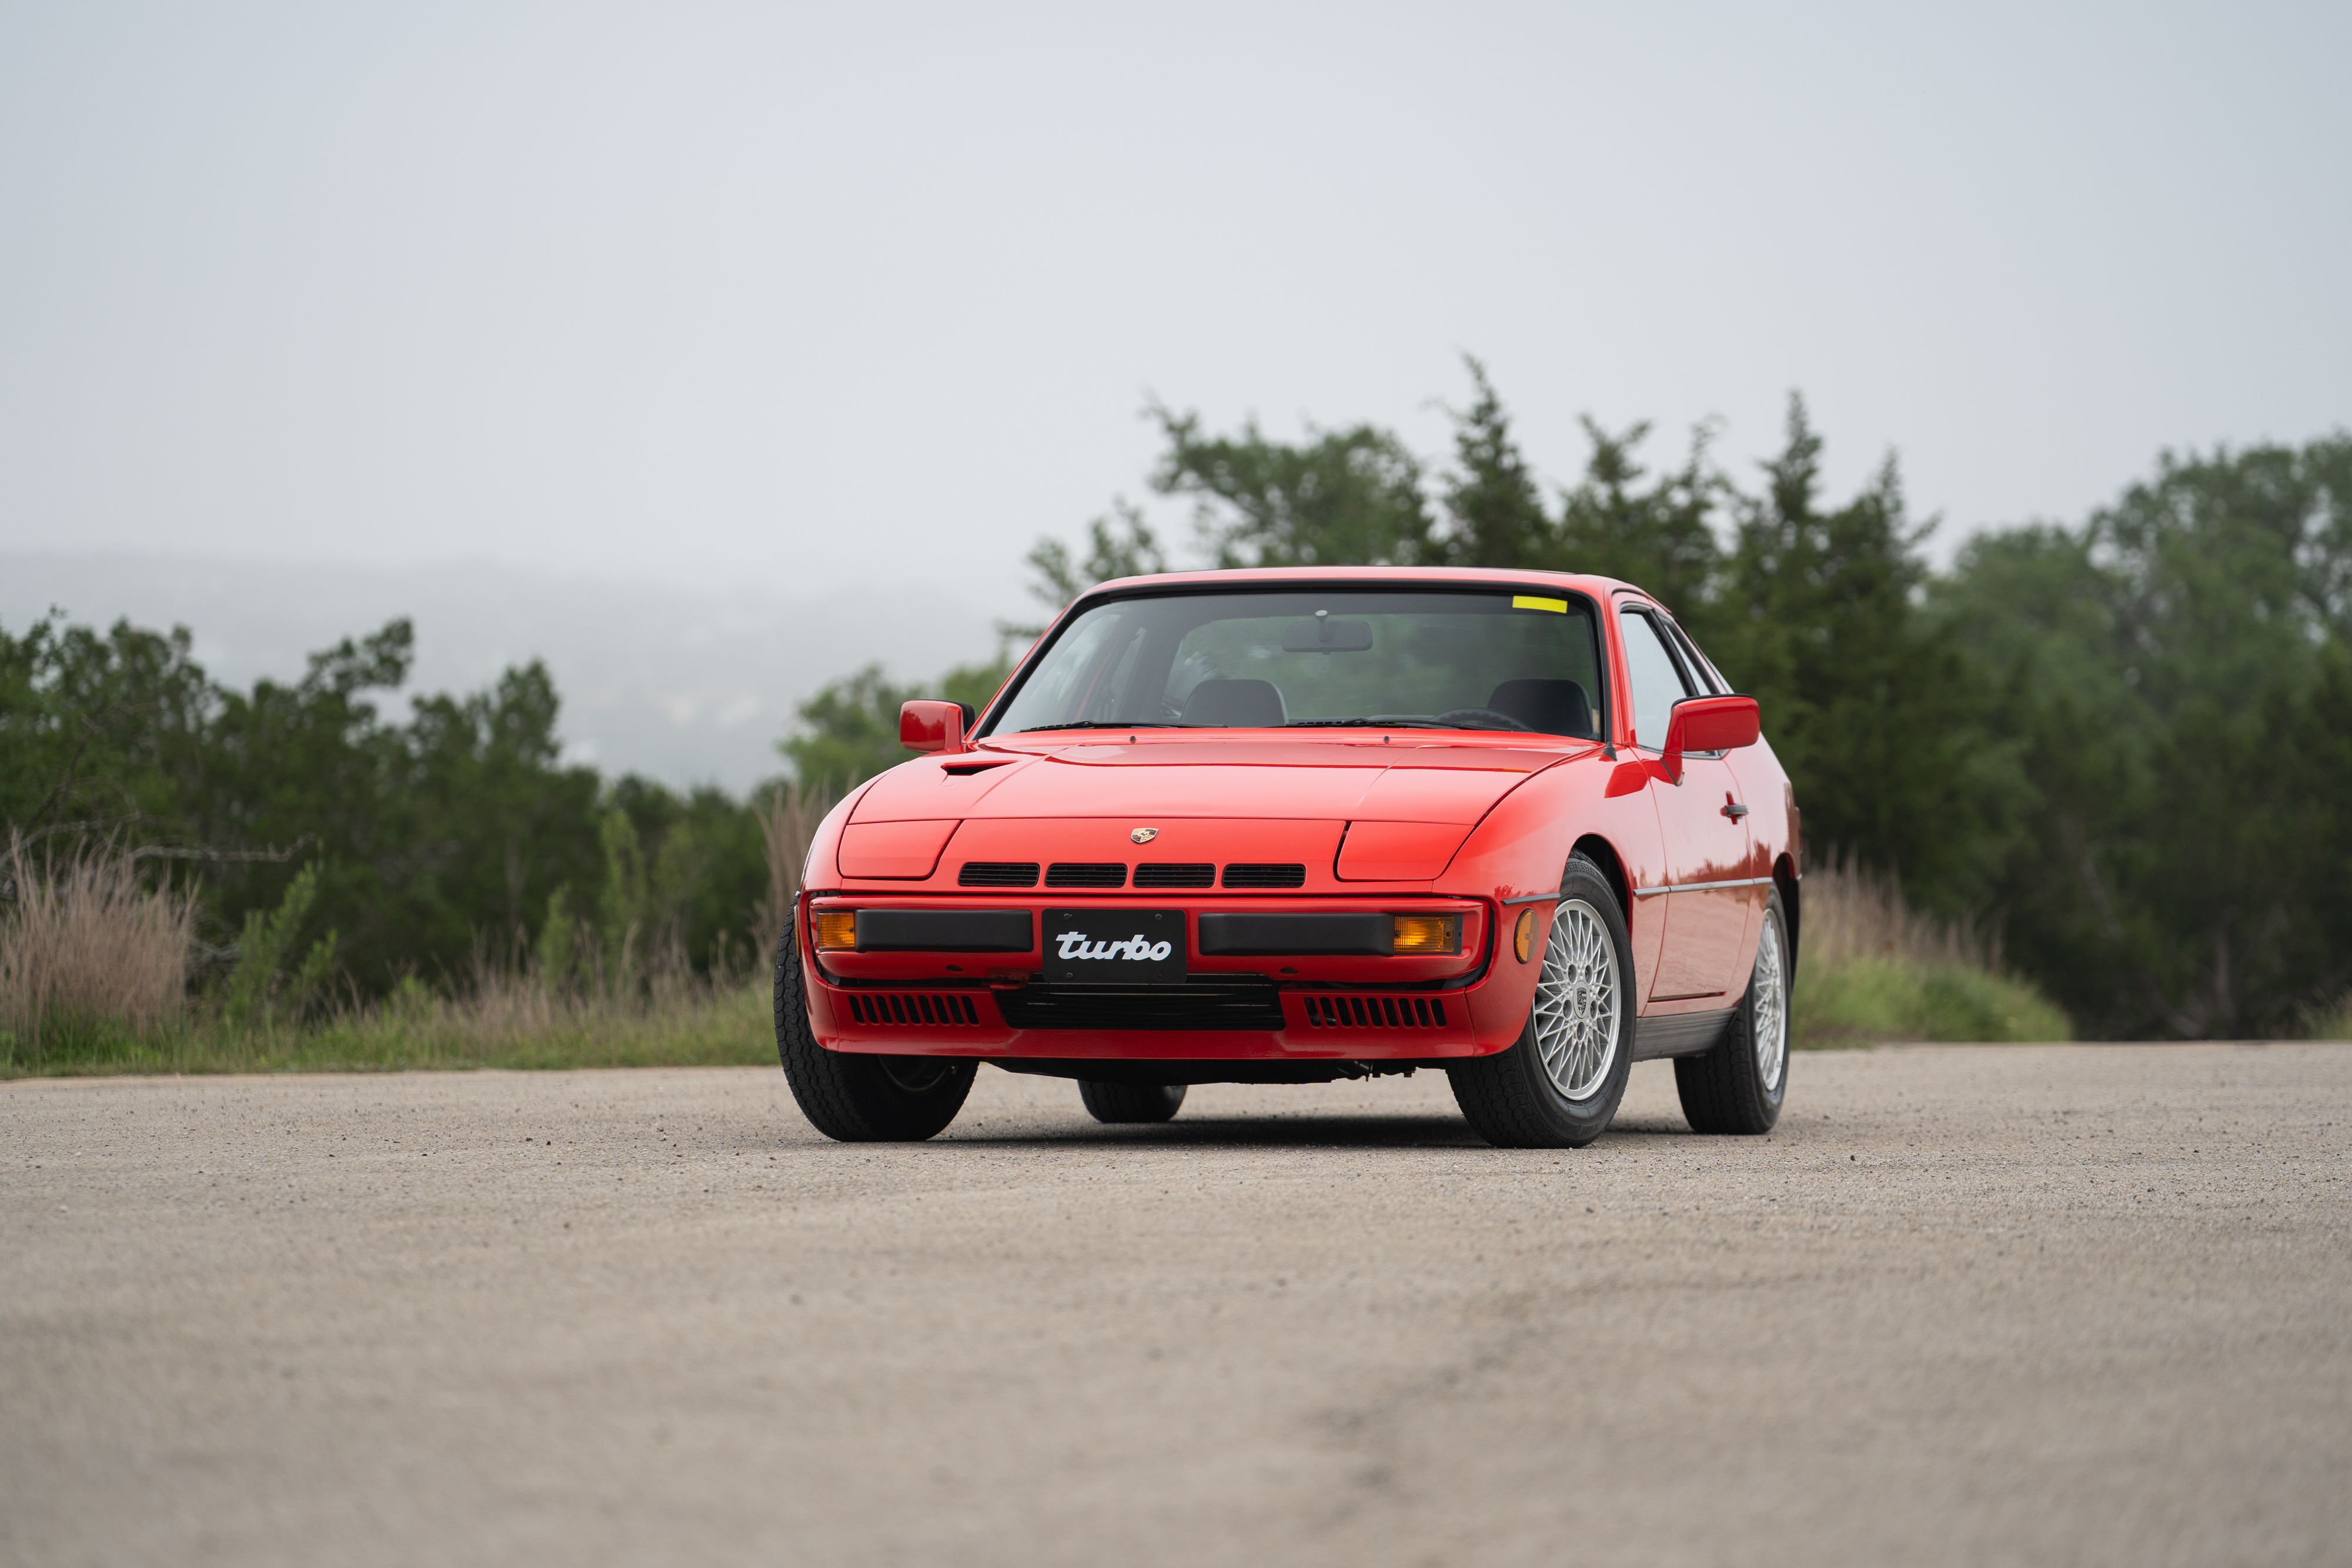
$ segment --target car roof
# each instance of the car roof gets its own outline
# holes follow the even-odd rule
[[[1113,580],[1097,585],[1082,597],[1150,586],[1192,586],[1228,583],[1238,585],[1345,581],[1408,583],[1438,582],[1512,585],[1544,584],[1579,591],[1605,603],[1612,593],[1623,590],[1648,594],[1636,585],[1597,575],[1543,570],[1445,567],[1333,566],[1229,569],[1150,574]]]

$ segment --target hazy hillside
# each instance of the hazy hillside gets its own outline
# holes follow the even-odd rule
[[[876,659],[903,678],[923,677],[993,649],[991,615],[982,606],[893,590],[806,595],[746,581],[700,591],[557,574],[481,561],[383,569],[346,564],[0,551],[0,623],[16,630],[57,604],[76,622],[188,625],[201,660],[217,678],[237,683],[299,674],[307,653],[404,613],[416,622],[418,657],[413,687],[428,690],[478,688],[506,665],[538,656],[548,661],[564,701],[562,730],[572,754],[610,771],[635,770],[677,784],[713,780],[738,789],[781,769],[772,746],[800,700],[827,680]]]

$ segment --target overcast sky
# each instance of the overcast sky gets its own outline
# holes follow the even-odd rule
[[[2077,517],[2174,445],[2305,438],[2352,420],[2352,5],[118,5],[0,3],[0,546],[399,562],[475,557],[689,584],[770,582],[804,593],[911,580],[998,612],[1018,609],[1021,550],[1139,490],[1153,444],[1137,412],[1151,394],[1223,423],[1381,420],[1436,448],[1465,350],[1485,357],[1546,473],[1569,479],[1582,460],[1576,415],[1660,421],[1663,461],[1692,421],[1719,415],[1736,466],[1770,445],[1790,388],[1811,398],[1842,487],[1896,449],[1917,509],[1945,513],[1950,533],[2033,516]]]

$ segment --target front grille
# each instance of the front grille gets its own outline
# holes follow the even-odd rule
[[[1213,885],[1215,875],[1213,863],[1145,863],[1135,866],[1134,885],[1138,888],[1205,888]]]
[[[1194,976],[1182,985],[1154,986],[1033,983],[995,996],[1007,1023],[1018,1029],[1115,1030],[1280,1030],[1286,1025],[1277,990],[1271,981],[1260,976]]]
[[[1448,1023],[1442,1000],[1433,997],[1392,995],[1341,996],[1307,992],[1300,997],[1309,1028],[1397,1029],[1444,1028]]]
[[[1224,866],[1223,885],[1227,888],[1294,888],[1302,886],[1305,880],[1305,865],[1297,863],[1234,863]]]
[[[851,1018],[859,1024],[871,1026],[899,1025],[920,1027],[978,1027],[982,1019],[972,996],[951,992],[851,992],[845,994]]]
[[[959,875],[959,886],[1025,888],[1036,885],[1040,868],[1038,862],[970,862],[963,864]]]
[[[1122,862],[1055,862],[1047,867],[1045,881],[1047,887],[1118,888],[1125,885],[1129,868]]]

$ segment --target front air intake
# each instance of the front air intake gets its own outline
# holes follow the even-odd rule
[[[1129,870],[1123,862],[1056,862],[1047,868],[1045,878],[1047,887],[1111,889],[1124,887]]]
[[[1134,886],[1139,889],[1174,888],[1206,888],[1214,885],[1215,867],[1211,863],[1143,863],[1135,867]]]
[[[1304,884],[1306,867],[1297,863],[1232,863],[1223,868],[1223,885],[1228,889],[1285,889],[1300,887]]]
[[[962,866],[958,878],[959,885],[971,887],[1028,888],[1036,885],[1040,869],[1038,862],[968,862]]]

